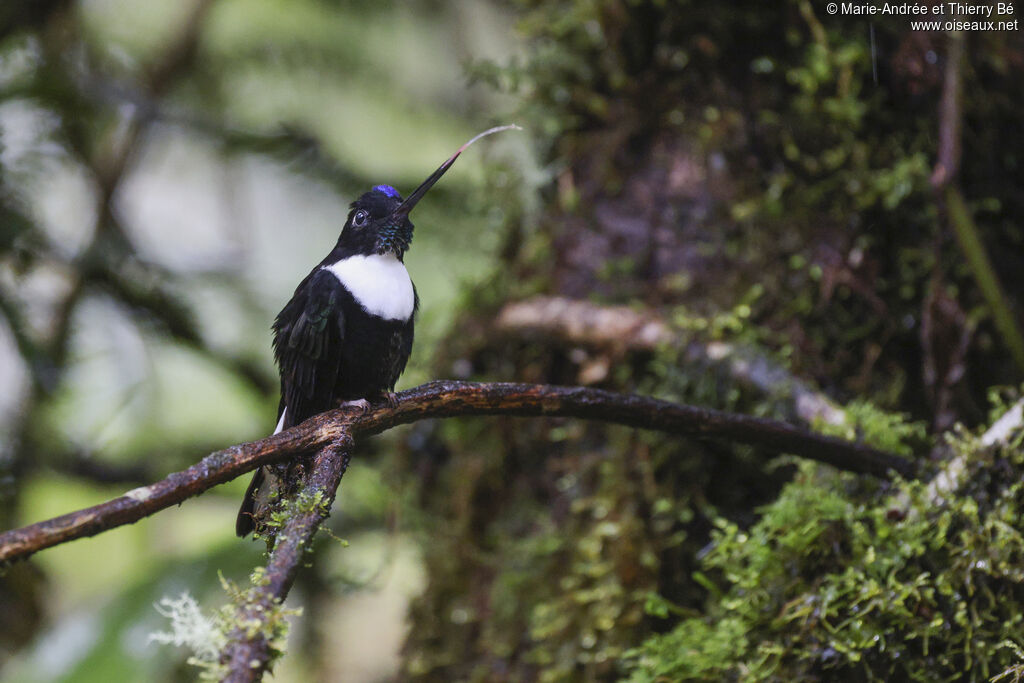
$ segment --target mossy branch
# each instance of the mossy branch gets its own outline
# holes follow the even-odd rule
[[[259,681],[279,654],[275,645],[275,634],[279,632],[280,607],[291,587],[303,557],[321,523],[327,518],[337,490],[350,458],[353,442],[351,438],[344,437],[322,448],[314,457],[311,469],[300,491],[288,504],[288,515],[276,535],[275,543],[260,581],[249,591],[245,604],[239,607],[235,628],[228,635],[228,642],[221,653],[221,663],[228,671],[222,680],[231,683],[245,683]]]
[[[393,405],[379,404],[360,416],[351,409],[330,410],[279,434],[212,453],[185,470],[101,504],[0,534],[0,563],[22,560],[43,549],[132,523],[267,464],[303,453],[313,453],[349,438],[380,433],[395,426],[431,418],[485,415],[575,417],[698,438],[715,438],[756,446],[768,455],[787,453],[829,464],[846,471],[885,477],[894,472],[911,478],[916,466],[905,458],[863,445],[811,432],[786,423],[591,388],[509,383],[484,383],[436,381],[399,393]]]

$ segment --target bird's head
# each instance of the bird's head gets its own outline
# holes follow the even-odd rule
[[[414,227],[408,215],[413,205],[406,206],[399,192],[389,185],[378,185],[351,204],[348,217],[339,239],[339,246],[346,247],[353,255],[394,254],[400,261],[411,244]]]
[[[504,130],[518,128],[515,124],[490,129],[479,134],[464,144],[404,200],[398,191],[390,185],[378,185],[352,203],[348,217],[337,245],[353,255],[393,254],[401,261],[412,240],[414,227],[409,217],[411,211],[430,189],[453,164],[463,151],[481,137]]]

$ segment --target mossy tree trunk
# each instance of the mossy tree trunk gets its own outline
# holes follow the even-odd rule
[[[523,125],[546,134],[540,154],[553,179],[540,188],[541,209],[527,216],[508,198],[503,264],[490,283],[476,290],[436,363],[438,376],[596,385],[762,414],[795,418],[787,382],[772,391],[739,381],[727,357],[741,349],[772,360],[780,374],[851,406],[841,433],[897,446],[927,444],[923,430],[883,416],[877,409],[906,413],[937,428],[981,422],[990,386],[1022,377],[990,316],[930,187],[946,48],[944,35],[910,31],[908,21],[869,23],[827,16],[813,3],[794,0],[781,6],[565,0],[514,3],[533,50],[526,62],[512,67],[476,64],[474,74],[524,96]],[[658,668],[625,655],[657,633],[671,632],[728,645],[718,672],[700,668],[704,677],[737,675],[743,633],[728,634],[720,622],[723,577],[736,569],[718,556],[711,570],[701,560],[716,540],[733,543],[798,472],[789,462],[767,471],[747,450],[725,443],[681,442],[619,429],[563,421],[442,424],[420,436],[434,457],[408,464],[426,511],[428,589],[414,607],[406,654],[406,674],[433,679],[555,680],[609,678]],[[1024,200],[1018,179],[1024,153],[1019,120],[1024,46],[1010,34],[976,34],[969,37],[965,58],[962,184],[997,276],[1012,283],[1024,269]],[[651,345],[545,334],[494,325],[503,305],[540,295],[631,307],[668,322],[680,342]],[[807,468],[776,505],[813,517],[830,504],[885,505],[886,493],[874,485]],[[854,670],[854,654],[810,650],[776,660],[795,676]],[[880,676],[906,671],[945,673],[966,660],[903,650],[920,668],[893,666],[891,649],[864,660]],[[810,585],[864,559],[846,553],[838,566],[810,542],[793,554]],[[818,487],[825,499],[793,504],[792,486]],[[985,668],[1013,658],[992,656],[998,644],[986,640]],[[500,203],[510,179],[500,178],[491,195]],[[701,636],[694,624],[715,623]]]

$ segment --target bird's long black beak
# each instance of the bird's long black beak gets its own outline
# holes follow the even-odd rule
[[[462,152],[478,140],[495,133],[511,129],[522,130],[518,125],[510,124],[489,129],[478,134],[465,143],[448,159],[409,195],[391,215],[398,221],[408,216],[412,209],[453,164]]]

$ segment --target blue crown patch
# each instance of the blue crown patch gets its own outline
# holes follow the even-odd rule
[[[384,184],[373,186],[373,190],[380,192],[384,194],[389,197],[396,198],[400,197],[399,193],[394,187]]]

